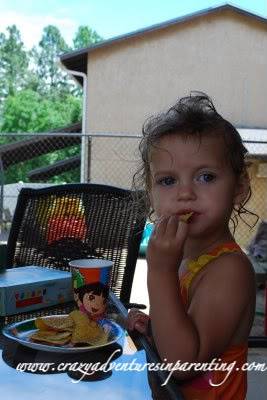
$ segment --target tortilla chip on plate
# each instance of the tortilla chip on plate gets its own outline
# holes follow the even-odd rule
[[[108,333],[106,333],[102,327],[98,325],[95,321],[89,319],[87,315],[78,310],[70,312],[69,316],[73,319],[74,325],[74,329],[72,333],[71,339],[71,343],[74,344],[83,343],[87,343],[93,345],[106,343],[108,337]]]
[[[39,342],[48,344],[53,345],[64,345],[70,342],[71,332],[55,332],[51,330],[46,331],[44,330],[40,330],[31,335],[30,340],[34,342]]]
[[[57,316],[53,316],[37,318],[35,322],[36,327],[41,330],[51,330],[61,332],[67,331],[71,332],[73,330],[74,324],[72,318],[69,317],[69,315],[65,315],[59,316],[61,315]]]

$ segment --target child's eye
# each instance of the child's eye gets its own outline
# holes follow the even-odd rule
[[[176,182],[175,178],[171,177],[172,176],[168,176],[166,177],[161,178],[156,182],[159,184],[163,186],[168,186],[172,185]]]
[[[96,298],[95,297],[94,295],[89,295],[89,300],[92,301]]]
[[[216,176],[214,174],[208,173],[204,173],[202,174],[198,177],[198,181],[202,182],[203,183],[209,183],[215,180]]]

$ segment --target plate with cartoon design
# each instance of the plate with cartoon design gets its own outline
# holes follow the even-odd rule
[[[5,326],[2,331],[4,336],[24,346],[40,351],[63,353],[73,353],[86,352],[101,348],[116,343],[124,335],[124,331],[122,327],[112,320],[108,319],[103,319],[101,322],[102,327],[107,334],[107,337],[105,341],[98,344],[90,345],[82,345],[80,346],[69,343],[64,345],[56,345],[43,343],[39,342],[35,342],[31,340],[31,336],[38,331],[35,324],[36,318],[18,322]],[[50,318],[61,317],[64,315],[54,315]],[[44,318],[49,318],[48,316]]]

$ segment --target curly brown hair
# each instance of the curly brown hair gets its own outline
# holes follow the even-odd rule
[[[182,135],[185,137],[197,137],[201,143],[201,138],[205,135],[212,135],[216,137],[222,137],[225,144],[226,156],[230,164],[235,175],[239,177],[243,174],[247,174],[247,169],[249,165],[246,159],[248,152],[242,141],[240,135],[235,127],[218,113],[210,97],[202,92],[191,92],[189,96],[181,98],[168,110],[146,120],[142,129],[142,138],[139,145],[139,150],[141,157],[140,165],[133,177],[133,186],[134,191],[143,189],[146,207],[144,211],[149,218],[155,212],[151,207],[149,195],[151,171],[150,170],[150,158],[152,149],[157,147],[161,138],[167,135]],[[248,194],[245,200],[240,204],[234,208],[231,220],[233,224],[234,232],[238,224],[238,216],[247,225],[251,228],[256,225],[258,219],[257,215],[245,207],[251,196],[251,187],[249,186]],[[242,216],[246,214],[253,215],[256,219],[254,224],[250,225],[246,221]]]

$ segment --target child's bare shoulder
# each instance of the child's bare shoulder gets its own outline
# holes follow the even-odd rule
[[[255,285],[255,275],[253,267],[247,256],[242,252],[235,252],[223,254],[217,258],[209,262],[205,269],[203,269],[203,274],[193,287],[192,286],[191,299],[197,293],[205,293],[207,290],[219,293],[228,292],[228,294],[233,293],[237,290],[239,292],[242,287],[242,293],[248,295],[253,292]]]
[[[212,278],[218,278],[229,277],[236,278],[245,279],[249,278],[250,279],[255,276],[253,267],[250,261],[243,251],[238,252],[226,253],[211,261],[207,267],[207,274]]]

